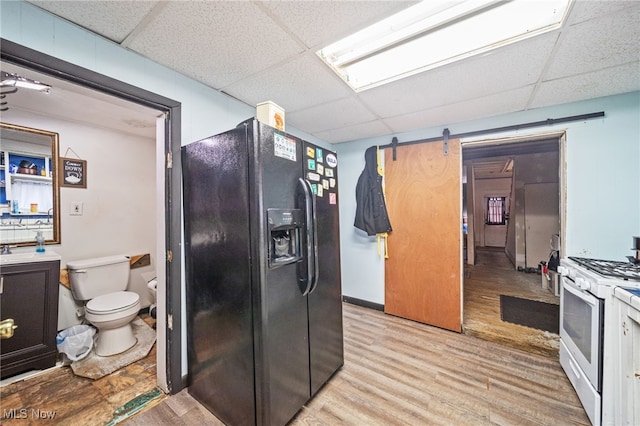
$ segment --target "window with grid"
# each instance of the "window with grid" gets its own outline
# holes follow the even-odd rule
[[[486,224],[493,225],[504,225],[506,222],[506,197],[487,197],[487,216]]]

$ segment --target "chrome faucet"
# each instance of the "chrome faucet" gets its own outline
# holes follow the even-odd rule
[[[49,208],[51,209],[48,209],[47,214],[47,223],[51,223],[50,222],[52,218],[52,216],[53,208]]]
[[[3,245],[0,251],[0,253],[1,255],[12,254],[11,249],[9,245],[10,244],[6,244],[4,245]]]

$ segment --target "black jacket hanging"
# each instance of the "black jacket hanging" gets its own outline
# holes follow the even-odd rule
[[[370,236],[382,233],[390,232],[392,230],[387,211],[382,186],[382,176],[378,173],[377,164],[377,146],[371,146],[365,152],[365,167],[358,180],[356,188],[356,211],[354,225],[355,227],[364,231]]]

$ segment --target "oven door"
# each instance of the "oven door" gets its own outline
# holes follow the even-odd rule
[[[603,312],[604,301],[585,291],[578,288],[572,279],[562,275],[562,281],[560,303],[560,338],[584,374],[598,393],[602,391],[602,367]]]

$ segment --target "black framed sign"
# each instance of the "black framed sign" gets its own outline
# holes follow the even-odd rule
[[[87,184],[86,179],[87,161],[73,158],[68,158],[60,157],[59,169],[60,173],[60,186],[65,187],[86,188]]]

